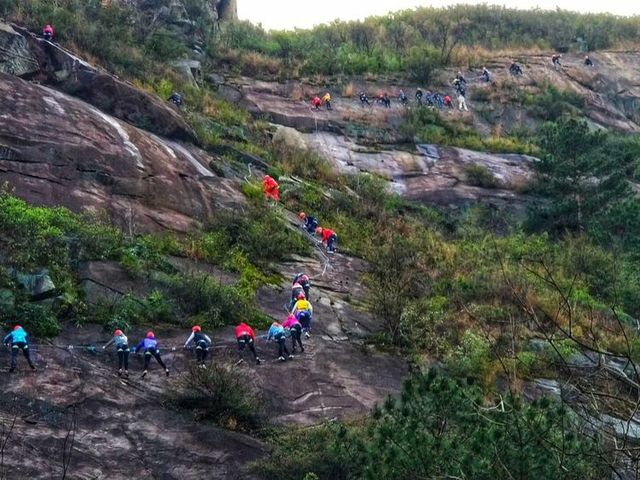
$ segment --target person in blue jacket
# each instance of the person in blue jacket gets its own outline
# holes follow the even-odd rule
[[[279,351],[279,356],[278,360],[282,362],[294,358],[290,355],[286,345],[286,332],[283,326],[279,322],[274,322],[271,326],[268,332],[267,336],[267,340],[273,340],[277,342]]]
[[[10,373],[14,371],[17,365],[17,358],[19,350],[21,350],[29,365],[32,370],[36,369],[31,360],[29,351],[28,336],[25,330],[20,325],[16,325],[13,329],[13,331],[4,337],[4,345],[11,345],[11,356]]]
[[[155,338],[155,334],[152,332],[148,332],[145,339],[142,340],[136,347],[135,351],[136,355],[140,350],[144,350],[144,370],[142,376],[144,378],[147,374],[150,361],[152,356],[156,359],[160,366],[164,369],[167,376],[169,376],[169,370],[163,361],[160,355],[160,351],[158,347],[158,343]]]
[[[129,363],[129,356],[130,350],[128,344],[128,339],[121,329],[116,329],[112,338],[103,346],[103,350],[110,346],[113,342],[115,345],[119,364],[118,375],[122,376],[124,371],[125,377],[129,377],[128,367]]]
[[[196,356],[197,360],[200,368],[206,368],[205,360],[208,354],[212,342],[210,337],[203,333],[200,326],[196,325],[197,326],[192,327],[192,332],[185,343],[183,348],[187,348],[187,347],[192,340],[195,344]]]

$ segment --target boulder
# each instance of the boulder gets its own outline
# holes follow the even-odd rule
[[[221,207],[234,207],[244,202],[236,181],[218,178],[208,166],[214,159],[199,149],[148,133],[119,120],[80,100],[48,87],[30,83],[15,77],[0,74],[0,97],[11,98],[11,102],[0,102],[0,184],[7,182],[14,187],[18,196],[38,205],[65,206],[77,212],[86,211],[108,216],[127,232],[145,232],[165,229],[184,232],[209,219],[214,211]]]
[[[30,273],[23,273],[13,269],[9,269],[9,276],[19,285],[27,291],[32,300],[41,300],[54,297],[58,295],[58,291],[47,270],[42,270]]]
[[[141,90],[126,82],[120,80],[114,76],[93,66],[56,44],[40,38],[23,28],[12,25],[13,30],[18,32],[26,40],[32,58],[35,58],[40,70],[35,77],[40,83],[51,85],[62,91],[88,102],[104,112],[154,133],[174,139],[189,141],[195,141],[195,134],[180,115],[174,108],[157,97]]]
[[[0,22],[0,73],[4,73],[14,75],[26,77],[33,75],[41,70],[37,61],[30,51],[26,39],[11,27],[10,25]]]

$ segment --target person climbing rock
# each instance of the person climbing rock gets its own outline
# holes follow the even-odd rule
[[[299,216],[303,222],[301,228],[305,229],[308,233],[313,234],[318,225],[319,221],[316,217],[306,215],[304,212],[301,212]]]
[[[144,370],[142,375],[143,379],[147,374],[151,358],[154,357],[158,363],[165,371],[166,376],[169,377],[169,370],[163,361],[160,355],[160,350],[154,333],[150,331],[147,333],[146,338],[139,342],[135,350],[136,355],[140,350],[144,350]]]
[[[584,65],[588,67],[594,67],[594,63],[593,63],[592,59],[590,59],[589,55],[586,55],[584,61]]]
[[[457,77],[455,80],[454,78],[453,84],[455,88],[457,93],[461,94],[464,96],[466,93],[465,87],[465,83],[461,82]]]
[[[485,67],[483,67],[482,76],[484,82],[489,83],[491,82],[491,74],[489,70]]]
[[[367,106],[371,107],[371,105],[367,96],[364,92],[360,92],[359,97],[361,104],[363,107],[366,103]]]
[[[130,376],[128,370],[130,349],[128,345],[128,339],[121,329],[115,330],[112,338],[103,346],[103,350],[110,346],[112,343],[115,344],[118,361],[118,375],[122,377],[123,373],[126,377]]]
[[[521,67],[514,61],[512,60],[510,64],[509,71],[513,76],[523,75],[523,71]]]
[[[427,91],[426,95],[425,93],[425,98],[426,104],[428,108],[434,108],[435,104],[435,96],[431,91]]]
[[[4,338],[4,344],[10,346],[11,350],[11,360],[9,372],[13,372],[17,365],[17,359],[19,351],[23,351],[22,352],[32,370],[36,369],[30,357],[28,337],[27,333],[21,325],[16,325],[11,333],[7,334]]]
[[[282,325],[277,322],[273,322],[268,332],[267,337],[267,341],[272,340],[278,343],[278,353],[279,357],[278,360],[282,362],[294,358],[290,354],[286,346],[286,332]]]
[[[459,110],[463,110],[468,111],[468,108],[466,102],[465,96],[461,93],[460,92],[457,98],[458,102]]]
[[[302,326],[303,331],[308,339],[310,336],[310,327],[313,316],[313,308],[311,304],[307,299],[303,293],[302,293],[297,296],[297,301],[292,309],[291,313],[298,319]]]
[[[197,361],[200,368],[206,368],[205,360],[209,352],[209,349],[212,344],[211,338],[202,332],[201,326],[195,325],[197,326],[192,327],[192,331],[190,335],[184,345],[184,349],[188,347],[189,343],[193,341],[195,346],[196,356]]]
[[[398,99],[402,104],[403,106],[407,106],[408,102],[408,98],[406,94],[403,90],[400,90],[399,94],[398,95]]]
[[[312,103],[312,109],[313,107],[316,111],[321,109],[322,105],[322,103],[321,99],[317,96],[313,98]]]
[[[435,103],[437,108],[441,109],[444,108],[444,100],[441,94],[439,93],[435,93],[434,96]]]
[[[326,248],[328,253],[334,254],[336,251],[336,246],[335,246],[337,239],[337,234],[333,230],[325,228],[316,228],[316,234],[322,237],[322,243],[326,243]]]
[[[552,61],[552,65],[554,66],[554,68],[562,67],[560,60],[562,56],[563,55],[555,54],[551,56]]]
[[[279,186],[277,182],[269,175],[265,175],[263,182],[263,186],[265,194],[267,200],[273,199],[275,202],[279,202]]]
[[[294,276],[293,285],[299,284],[302,288],[306,298],[309,299],[310,297],[310,288],[311,286],[309,277],[303,273],[299,273]],[[297,299],[297,294],[296,297]]]
[[[322,101],[325,106],[327,110],[332,110],[331,100],[331,96],[329,92],[328,92],[323,96]]]
[[[244,360],[243,358],[245,349],[247,346],[254,356],[256,364],[260,365],[261,361],[256,352],[254,344],[256,339],[255,334],[252,328],[244,322],[241,321],[239,325],[236,328],[235,333],[238,345],[238,355],[239,359],[238,363],[242,363]]]
[[[54,35],[54,31],[50,24],[48,24],[44,27],[43,32],[43,36],[45,40],[50,41],[52,40]]]
[[[422,104],[423,92],[419,87],[416,91],[415,96],[416,101],[420,107]]]
[[[444,107],[453,109],[452,98],[448,95],[446,95],[443,99],[443,103]]]
[[[376,100],[376,102],[381,104],[386,108],[390,108],[391,106],[391,101],[389,97],[386,93],[380,93]]]
[[[182,96],[177,92],[174,92],[167,100],[175,104],[176,106],[181,107],[183,102]]]
[[[302,337],[302,326],[298,319],[292,314],[290,314],[282,325],[285,330],[289,330],[291,334],[292,344],[292,354],[295,354],[297,350],[297,345],[299,345],[301,354],[305,351],[301,339]]]
[[[464,85],[468,84],[463,76],[461,71],[459,71],[456,76],[456,81],[461,84]]]

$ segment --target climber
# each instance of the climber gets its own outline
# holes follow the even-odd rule
[[[377,98],[375,102],[383,104],[386,108],[390,108],[391,104],[391,102],[387,94],[385,93],[380,93]]]
[[[196,354],[196,358],[200,368],[206,368],[205,360],[208,354],[212,342],[210,337],[203,333],[200,326],[196,325],[197,326],[192,327],[192,333],[184,344],[184,348],[188,348],[187,347],[192,340],[195,345]]]
[[[309,338],[310,336],[310,327],[313,316],[313,308],[309,301],[306,298],[305,294],[299,293],[297,299],[297,301],[292,309],[291,313],[299,320],[301,324],[306,337]]]
[[[419,106],[423,105],[422,104],[423,93],[421,89],[419,88],[418,88],[415,94],[415,98]]]
[[[468,110],[465,97],[462,92],[460,92],[457,98],[459,107],[459,110],[463,110],[468,111]]]
[[[555,68],[560,67],[562,67],[560,60],[562,57],[562,55],[557,54],[553,54],[551,58],[552,60],[552,64]]]
[[[316,234],[322,237],[322,243],[326,243],[326,248],[328,253],[334,254],[336,252],[336,248],[335,244],[337,240],[337,234],[332,230],[325,228],[316,228]]]
[[[523,75],[523,73],[522,69],[516,62],[512,60],[510,64],[509,71],[512,75]]]
[[[130,350],[128,344],[128,339],[121,329],[116,329],[112,338],[103,346],[103,350],[110,346],[113,342],[115,344],[118,361],[118,375],[122,376],[123,372],[126,377],[129,377],[128,367],[129,363],[129,356]]]
[[[286,346],[286,334],[285,330],[282,325],[277,322],[273,322],[268,332],[267,336],[267,340],[275,340],[278,344],[278,352],[279,356],[278,360],[282,362],[294,358],[290,354]],[[286,353],[286,357],[284,356]]]
[[[437,107],[437,108],[441,109],[444,108],[444,101],[442,95],[439,93],[435,93],[434,96],[435,103]]]
[[[313,234],[318,225],[319,221],[316,217],[306,215],[304,212],[301,212],[299,216],[303,222],[301,227],[309,233]]]
[[[328,92],[323,96],[322,100],[327,110],[332,110],[331,100],[331,96],[329,92]]]
[[[322,106],[322,102],[320,98],[317,96],[313,98],[312,102],[312,106],[315,110],[319,110]]]
[[[371,103],[370,105],[367,95],[363,92],[360,92],[359,97],[361,104],[363,107],[366,103],[367,106],[371,107]]]
[[[584,64],[585,66],[590,67],[594,67],[594,63],[593,62],[588,55],[585,56]]]
[[[43,36],[45,40],[50,41],[52,40],[54,35],[54,31],[50,24],[48,24],[44,27],[43,32]]]
[[[28,338],[26,331],[20,325],[16,325],[11,333],[7,334],[4,338],[4,345],[10,345],[11,349],[11,362],[9,371],[10,373],[14,371],[17,365],[17,358],[19,350],[21,350],[29,365],[32,370],[36,369],[30,357]]]
[[[456,76],[456,81],[461,84],[466,85],[467,83],[464,77],[463,76],[461,71],[459,71]]]
[[[299,273],[294,276],[293,285],[301,285],[306,298],[310,298],[310,288],[311,286],[309,277],[303,273]],[[297,299],[297,294],[296,297]]]
[[[486,67],[483,67],[482,76],[483,80],[488,83],[491,82],[491,74]]]
[[[158,347],[158,343],[153,332],[149,331],[147,334],[145,339],[141,340],[135,349],[136,355],[140,350],[144,350],[144,370],[142,375],[143,379],[147,375],[150,362],[152,356],[156,359],[158,363],[165,371],[166,376],[169,377],[169,370],[163,361],[160,355],[160,351]]]
[[[302,326],[297,318],[291,313],[287,318],[287,320],[282,324],[283,328],[287,329],[291,332],[292,346],[292,353],[295,354],[296,353],[297,343],[300,347],[300,352],[303,353],[304,349],[301,338],[302,336]]]
[[[177,92],[174,92],[167,100],[175,104],[176,106],[181,107],[183,102],[182,96]]]
[[[453,108],[452,100],[450,96],[448,95],[446,95],[443,99],[443,103],[444,107],[449,108]]]
[[[399,91],[398,98],[400,102],[401,102],[403,106],[407,106],[408,102],[408,99],[406,93],[402,90]]]
[[[434,100],[435,96],[429,91],[426,92],[425,97],[427,107],[432,108],[436,105],[434,105]]]
[[[465,83],[464,83],[457,78],[455,80],[454,78],[453,84],[456,90],[456,92],[461,94],[464,96],[466,92],[465,89]]]
[[[277,182],[269,175],[265,175],[263,182],[263,186],[265,194],[266,200],[272,199],[277,202],[279,199],[279,186]]]
[[[256,339],[255,334],[252,328],[244,322],[241,321],[236,328],[235,333],[238,345],[238,353],[239,359],[238,363],[242,363],[244,361],[243,356],[245,347],[248,347],[254,356],[256,363],[258,366],[261,362],[256,352],[254,344]]]

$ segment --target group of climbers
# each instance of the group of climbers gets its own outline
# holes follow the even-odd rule
[[[323,104],[328,111],[333,110],[331,103],[331,96],[328,91],[321,99],[319,96],[315,96],[312,101],[311,105],[316,111],[321,109]]]
[[[170,373],[168,368],[162,359],[160,353],[160,349],[154,333],[149,331],[144,339],[142,339],[134,349],[135,354],[143,350],[144,355],[144,364],[142,378],[148,374],[148,370],[152,356],[164,370],[167,377]],[[118,329],[114,332],[112,339],[103,346],[103,350],[110,346],[112,343],[115,344],[118,360],[118,375],[121,376],[129,377],[129,370],[128,372],[130,350],[127,337],[122,330]]]
[[[303,212],[298,215],[302,221],[301,228],[312,235],[315,234],[321,237],[321,243],[325,244],[327,252],[331,254],[336,253],[336,249],[337,235],[335,231],[327,228],[318,227],[319,222],[316,217],[310,216]]]

